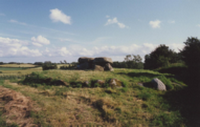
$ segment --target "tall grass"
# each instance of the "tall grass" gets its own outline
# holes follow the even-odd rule
[[[152,78],[157,77],[167,84],[170,89],[176,91],[175,86],[172,82],[180,82],[170,74],[164,74],[148,70],[124,69],[115,69],[114,72],[81,71],[77,70],[51,70],[32,73],[26,80],[28,81],[24,83],[22,79],[21,85],[4,84],[5,87],[9,87],[20,92],[36,101],[37,103],[43,110],[33,115],[36,121],[41,121],[39,122],[46,126],[76,126],[84,125],[114,126],[163,126],[172,126],[185,125],[185,121],[181,115],[178,108],[171,106],[169,102],[165,98],[165,94],[172,91],[164,92],[149,88],[139,86],[138,82],[150,82]],[[115,88],[113,89],[109,87],[92,87],[91,82],[97,80],[104,80],[106,83],[110,78],[115,78],[123,82],[123,88]],[[70,83],[70,87],[50,85],[40,82],[38,82],[47,78],[52,78],[52,81],[56,80],[60,80]],[[89,82],[88,88],[82,86],[85,81]],[[77,87],[73,87],[73,82],[76,82]],[[167,76],[172,76],[171,79]]]

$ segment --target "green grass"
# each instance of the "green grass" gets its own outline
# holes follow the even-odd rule
[[[49,126],[67,126],[86,125],[117,126],[155,126],[159,127],[184,126],[187,124],[184,119],[179,110],[181,105],[174,106],[169,100],[167,95],[170,93],[170,98],[178,90],[176,84],[173,82],[186,86],[186,85],[174,77],[170,74],[164,74],[148,70],[126,69],[115,69],[114,72],[83,71],[73,70],[51,70],[39,72],[35,72],[31,74],[31,77],[21,81],[21,85],[11,85],[0,82],[4,87],[8,87],[22,93],[27,96],[31,97],[44,110],[34,114],[35,121],[40,121]],[[163,81],[167,86],[168,90],[167,92],[139,86],[138,83],[144,83],[149,82],[156,77]],[[91,81],[102,80],[107,81],[112,78],[116,78],[123,82],[123,88],[112,88],[106,85],[100,88],[99,84],[93,84],[97,87],[91,87]],[[62,86],[48,85],[48,83],[40,82],[47,78],[52,78],[52,81],[58,80],[62,80],[70,84],[68,87]],[[81,87],[85,81],[89,81],[90,83],[87,87]],[[73,87],[72,83],[76,83],[76,87]],[[177,95],[173,98],[176,99]]]
[[[18,70],[23,70],[28,68],[15,67],[0,67],[0,70],[3,71]]]

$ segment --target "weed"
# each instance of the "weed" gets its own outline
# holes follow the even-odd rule
[[[152,98],[152,94],[150,93],[142,92],[140,93],[139,93],[137,97],[146,101]]]

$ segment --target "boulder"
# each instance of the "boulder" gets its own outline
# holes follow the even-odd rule
[[[114,71],[114,70],[110,64],[111,63],[107,63],[105,66],[104,70],[107,71]]]
[[[93,63],[94,58],[84,57],[80,57],[78,60],[79,63]]]
[[[123,84],[120,80],[114,78],[109,81],[109,86],[112,88],[120,88],[124,85]]]
[[[104,71],[104,67],[103,67],[99,65],[94,65],[92,69],[95,71]]]
[[[98,57],[96,58],[95,58],[93,62],[95,63],[93,64],[99,64],[97,65],[101,64],[100,65],[104,64],[105,65],[107,63],[113,63],[111,58],[105,57]]]
[[[151,82],[152,82],[154,88],[155,88],[161,91],[166,91],[166,87],[164,83],[160,80],[158,78],[154,78]]]

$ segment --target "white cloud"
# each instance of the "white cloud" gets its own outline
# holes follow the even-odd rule
[[[183,49],[185,45],[182,43],[171,43],[173,44],[168,44],[169,48],[175,50],[173,51],[178,52]]]
[[[39,45],[43,44],[47,45],[50,44],[50,41],[44,37],[40,35],[36,38],[37,37],[32,37],[31,39],[35,45],[41,44]],[[37,43],[39,44],[36,44]],[[40,47],[41,47],[41,46],[40,45]]]
[[[42,44],[36,43],[37,42],[32,42],[33,45],[38,47],[42,47]]]
[[[160,20],[156,20],[154,21],[150,21],[149,23],[152,28],[160,28],[160,25],[161,21]]]
[[[16,20],[11,19],[10,21],[9,19],[9,22],[18,24],[22,25],[27,26],[27,24],[23,22],[20,22]]]
[[[200,24],[196,25],[199,27],[200,27]]]
[[[40,56],[42,55],[40,51],[39,50],[31,49],[30,49],[26,46],[28,46],[28,42],[26,41],[15,39],[6,38],[0,37],[0,54],[1,52],[0,56],[2,57],[13,56],[24,56],[33,57]]]
[[[59,53],[62,57],[63,56],[71,55],[70,51],[68,51],[66,47],[62,47],[63,48],[60,48]]]
[[[105,25],[116,24],[121,28],[127,28],[129,27],[124,24],[119,22],[116,17],[112,19],[108,19]]]
[[[49,11],[51,12],[50,16],[51,20],[54,22],[59,22],[59,21],[65,24],[71,24],[71,17],[66,15],[67,14],[65,14],[60,10],[56,8]]]

